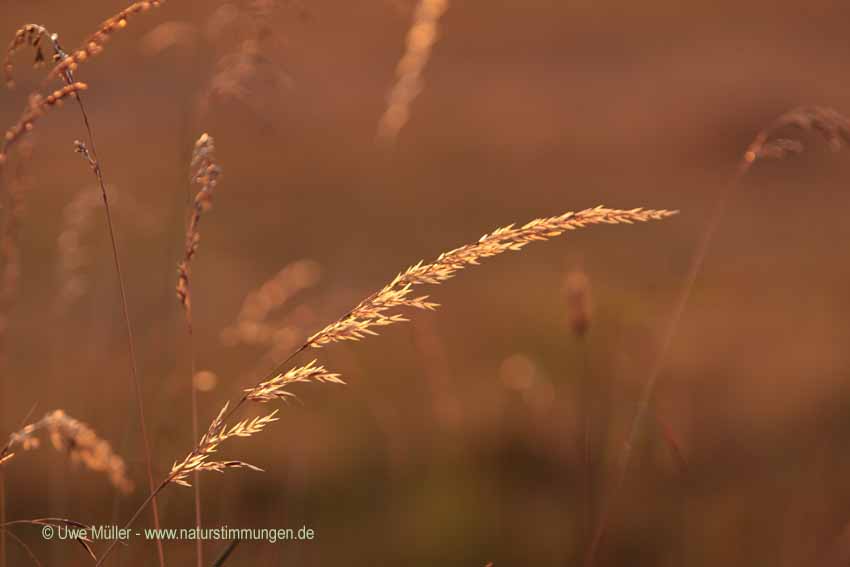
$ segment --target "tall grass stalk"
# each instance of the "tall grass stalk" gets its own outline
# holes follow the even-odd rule
[[[107,192],[99,159],[98,159],[93,135],[89,120],[82,99],[78,97],[77,100],[87,132],[88,146],[78,145],[78,151],[86,157],[97,179],[103,201],[114,265],[118,282],[121,306],[126,335],[131,379],[136,401],[144,452],[148,485],[152,496],[154,489],[154,481],[151,446],[146,424],[142,387],[138,372],[137,360],[130,316],[117,239]],[[152,504],[153,521],[156,529],[160,529],[160,519],[157,503],[154,496]],[[164,555],[162,542],[157,538],[156,543],[159,563],[161,567],[165,565]]]
[[[657,355],[653,362],[641,392],[628,434],[620,453],[614,487],[604,506],[591,544],[585,558],[585,567],[593,566],[600,545],[608,528],[613,505],[624,485],[634,448],[642,431],[655,390],[697,279],[701,273],[711,244],[732,197],[742,185],[742,181],[756,163],[766,159],[782,159],[790,155],[802,152],[804,148],[802,142],[796,139],[776,137],[779,132],[788,127],[792,127],[821,135],[833,150],[838,150],[845,144],[850,143],[850,120],[833,109],[814,106],[803,106],[791,110],[781,115],[764,129],[759,131],[742,156],[732,177],[720,192],[690,260],[688,269],[678,294]]]
[[[200,189],[195,197],[187,220],[185,238],[184,256],[178,268],[178,278],[176,293],[184,312],[189,344],[190,366],[191,413],[193,440],[199,437],[197,388],[195,384],[196,366],[196,356],[194,340],[193,307],[191,292],[191,263],[198,250],[200,239],[199,227],[203,213],[212,207],[212,195],[220,177],[221,171],[215,159],[214,139],[205,133],[196,141],[190,167],[192,171],[191,183],[199,185]],[[199,482],[199,470],[194,473],[194,500],[195,522],[199,535],[195,538],[197,567],[203,567],[203,548],[200,532],[202,520]]]

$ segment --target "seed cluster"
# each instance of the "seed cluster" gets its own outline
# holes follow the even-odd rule
[[[265,402],[277,399],[285,400],[294,397],[293,393],[287,390],[288,386],[297,383],[308,383],[312,382],[344,384],[339,374],[328,372],[322,365],[316,365],[316,359],[306,365],[292,369],[283,374],[279,374],[272,378],[252,388],[245,390],[247,399],[251,401]]]
[[[35,50],[34,66],[39,67],[45,63],[46,57],[43,49],[42,40],[53,41],[53,48],[55,54],[57,45],[55,37],[43,26],[35,24],[27,24],[17,30],[8,48],[3,66],[7,87],[12,88],[14,85],[14,80],[12,75],[13,67],[11,59],[15,52],[28,45]]]
[[[53,108],[62,106],[64,100],[88,88],[87,84],[80,82],[74,82],[54,91],[46,96],[35,94],[31,96],[27,108],[18,122],[7,130],[5,134],[2,149],[0,149],[0,163],[5,161],[9,148],[25,134],[32,130],[35,122],[49,110]]]
[[[262,469],[241,461],[214,461],[210,459],[224,441],[236,437],[249,437],[261,431],[268,425],[277,420],[276,416],[277,410],[265,416],[242,420],[230,428],[226,426],[224,419],[230,404],[226,404],[211,424],[208,430],[201,438],[196,448],[191,451],[183,461],[174,463],[168,477],[170,482],[190,487],[189,476],[196,472],[209,471],[222,472],[229,468],[246,468],[258,471]]]
[[[177,297],[187,313],[187,317],[191,322],[191,306],[190,285],[191,262],[198,250],[200,241],[200,235],[199,228],[202,214],[211,209],[213,192],[218,183],[221,173],[221,167],[216,163],[214,139],[204,132],[196,142],[190,166],[193,172],[191,179],[192,183],[201,186],[194,199],[193,207],[187,227],[185,242],[184,257],[178,267],[178,281],[176,287]]]
[[[47,78],[53,78],[76,70],[79,64],[102,52],[105,44],[115,32],[126,27],[129,18],[137,14],[145,12],[152,8],[160,6],[163,0],[143,0],[134,3],[103,22],[97,30],[84,42],[82,46],[69,53],[67,57],[63,58],[51,71]]]
[[[68,415],[62,410],[56,410],[47,414],[40,420],[24,427],[10,436],[5,452],[7,453],[0,462],[9,460],[13,454],[8,451],[18,446],[25,451],[40,447],[40,440],[36,434],[41,431],[45,431],[55,449],[65,452],[73,462],[78,462],[93,471],[106,473],[115,487],[126,494],[133,491],[133,483],[127,478],[125,461],[114,453],[109,443],[98,436],[96,432],[86,424]]]

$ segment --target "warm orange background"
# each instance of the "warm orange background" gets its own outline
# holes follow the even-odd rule
[[[250,382],[262,350],[221,345],[220,332],[234,321],[244,296],[291,261],[308,258],[321,265],[321,281],[275,317],[305,337],[410,264],[476,238],[499,225],[596,205],[682,209],[673,220],[632,227],[594,227],[490,261],[431,291],[442,308],[361,344],[338,344],[317,353],[350,384],[306,387],[266,434],[225,445],[222,454],[261,466],[268,472],[232,471],[203,477],[205,523],[235,527],[314,527],[314,543],[242,544],[227,565],[575,565],[580,554],[581,462],[576,448],[579,382],[590,376],[607,406],[609,475],[691,254],[718,193],[755,132],[791,106],[822,103],[850,113],[850,7],[838,2],[594,1],[452,2],[409,121],[392,150],[375,144],[375,133],[412,13],[413,0],[305,1],[276,5],[243,101],[216,95],[204,113],[197,106],[221,59],[257,34],[244,18],[216,36],[206,31],[219,2],[172,2],[130,21],[99,56],[79,69],[107,181],[116,197],[116,217],[159,477],[190,448],[187,339],[173,289],[181,248],[190,146],[203,130],[215,137],[224,174],[213,209],[204,219],[193,284],[199,367],[216,372],[217,387],[201,396],[203,424]],[[690,466],[679,471],[656,430],[639,450],[598,565],[800,565],[842,547],[836,539],[850,519],[850,357],[850,268],[847,258],[848,155],[830,153],[819,140],[808,138],[806,155],[757,166],[732,201],[680,329],[657,396],[657,410],[679,436]],[[27,210],[22,235],[23,281],[12,319],[0,410],[2,432],[12,430],[34,402],[37,416],[57,407],[90,424],[126,456],[136,485],[144,485],[144,467],[130,388],[115,277],[102,215],[86,231],[88,291],[64,313],[55,308],[63,208],[81,191],[96,191],[90,171],[72,147],[85,134],[71,105],[37,124],[33,159],[26,164]],[[65,515],[86,523],[112,523],[114,495],[102,476],[70,465],[51,449],[18,455],[8,466],[9,519]],[[29,22],[42,23],[73,47],[121,2],[3,1],[0,5],[0,38]],[[582,265],[593,285],[594,321],[584,346],[569,333],[563,283],[567,271]],[[41,79],[26,51],[15,58],[18,88],[0,95],[0,122],[11,125]],[[43,542],[34,530],[18,532],[49,565],[87,565],[76,545]],[[192,523],[192,490],[171,486],[160,499],[166,527]],[[183,22],[182,44],[153,55],[142,50],[147,34],[164,22]],[[154,565],[153,546],[136,540],[114,564]],[[192,544],[167,544],[169,565],[190,565]],[[142,488],[118,503],[118,518],[126,519],[144,495]],[[517,391],[516,372],[525,373],[528,390]],[[10,548],[10,566],[27,560]],[[223,544],[206,545],[210,560]]]

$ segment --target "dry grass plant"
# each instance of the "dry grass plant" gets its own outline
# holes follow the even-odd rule
[[[850,120],[839,112],[831,108],[816,106],[800,106],[783,113],[765,128],[758,132],[741,157],[735,173],[718,197],[694,252],[665,330],[658,353],[654,360],[642,389],[630,427],[619,456],[617,473],[611,493],[603,508],[591,544],[585,557],[585,566],[589,567],[594,564],[597,552],[608,527],[612,506],[623,487],[635,445],[643,428],[654,392],[696,281],[702,270],[709,248],[730,200],[741,185],[742,181],[756,163],[766,160],[782,159],[804,151],[805,145],[799,137],[783,137],[779,135],[789,128],[822,137],[833,151],[837,151],[850,142]],[[665,438],[675,446],[669,431],[665,429]]]
[[[118,284],[127,341],[131,380],[136,400],[146,465],[149,488],[153,494],[154,480],[151,447],[146,425],[142,387],[137,368],[135,349],[124,280],[121,266],[119,249],[102,168],[97,152],[92,127],[81,93],[87,85],[75,81],[74,74],[79,64],[102,51],[103,46],[115,31],[126,27],[128,18],[160,4],[160,0],[145,0],[136,2],[104,21],[82,46],[69,54],[62,49],[57,34],[50,34],[44,27],[31,24],[22,27],[12,40],[4,67],[8,83],[12,82],[10,57],[19,48],[29,42],[36,50],[36,66],[45,59],[40,43],[45,37],[49,38],[56,64],[46,78],[61,78],[65,86],[44,98],[35,95],[30,98],[30,103],[22,118],[7,134],[0,155],[0,162],[6,156],[9,145],[31,129],[35,119],[43,114],[46,109],[61,103],[66,97],[72,97],[76,102],[87,134],[87,142],[75,142],[76,150],[88,163],[100,187]],[[163,545],[158,539],[156,543],[159,565],[164,566]],[[155,527],[160,528],[158,507],[154,498],[152,509]]]
[[[25,426],[10,435],[7,445],[0,452],[0,465],[7,463],[14,457],[16,448],[25,451],[36,449],[42,445],[38,434],[44,431],[55,449],[66,454],[73,463],[80,463],[90,470],[106,474],[115,488],[126,494],[132,492],[134,483],[127,477],[125,461],[114,453],[109,443],[103,439],[88,425],[68,415],[62,410],[54,410],[39,420]]]
[[[155,496],[171,483],[189,485],[189,478],[194,472],[211,471],[221,472],[230,468],[260,469],[240,460],[215,460],[217,450],[224,441],[234,438],[254,436],[275,420],[277,410],[263,416],[244,419],[229,427],[226,422],[249,402],[265,402],[291,399],[294,395],[289,389],[291,385],[299,383],[343,383],[339,375],[329,371],[315,361],[281,372],[301,352],[311,348],[320,348],[339,341],[355,341],[377,334],[377,329],[409,320],[398,310],[405,308],[432,310],[439,306],[426,296],[414,296],[413,289],[421,285],[440,285],[467,267],[478,265],[482,260],[510,251],[519,251],[532,242],[546,241],[569,231],[597,224],[630,224],[664,219],[674,215],[676,211],[644,209],[619,210],[599,207],[531,221],[519,227],[509,225],[482,236],[479,240],[444,253],[431,263],[419,262],[397,275],[391,282],[359,303],[355,308],[311,336],[272,372],[273,376],[244,391],[243,396],[233,405],[225,404],[204,435],[183,460],[175,462],[170,472],[128,520],[124,527],[131,527]],[[98,566],[110,555],[118,541],[112,541],[98,560]]]
[[[183,258],[178,267],[178,279],[176,287],[176,294],[184,311],[189,341],[192,438],[197,439],[199,434],[197,388],[195,383],[196,369],[196,356],[194,342],[191,290],[191,264],[200,246],[200,223],[203,214],[211,209],[213,193],[218,183],[222,171],[215,158],[215,147],[213,138],[204,132],[195,144],[190,166],[192,184],[200,187],[195,196],[187,225]],[[196,470],[194,486],[195,527],[200,530],[202,522],[201,503],[198,473]],[[201,538],[196,537],[196,559],[198,567],[203,566],[203,548]]]
[[[342,378],[314,360],[304,365],[286,368],[301,352],[343,341],[358,341],[377,334],[384,327],[407,321],[404,309],[433,310],[439,306],[426,295],[415,295],[417,286],[442,284],[464,269],[503,252],[520,250],[532,242],[549,240],[565,232],[595,224],[628,224],[668,218],[676,211],[644,209],[621,210],[598,207],[535,220],[521,226],[509,225],[484,235],[476,242],[445,252],[431,262],[411,266],[339,318],[307,338],[264,379],[245,391],[235,404],[226,403],[203,435],[198,436],[198,409],[194,383],[192,387],[193,437],[199,441],[183,459],[175,462],[168,474],[158,485],[154,483],[150,444],[145,425],[145,414],[119,252],[106,188],[90,122],[81,94],[88,86],[73,78],[80,65],[103,50],[106,42],[115,32],[126,27],[129,18],[162,4],[160,0],[137,1],[103,22],[81,47],[65,53],[59,45],[58,36],[32,23],[18,30],[8,50],[4,68],[8,84],[12,84],[11,56],[26,45],[34,48],[36,65],[46,62],[45,47],[52,49],[55,64],[46,79],[61,79],[66,85],[47,95],[33,94],[19,121],[7,131],[0,152],[0,164],[6,161],[9,153],[46,113],[71,97],[78,106],[87,134],[85,142],[76,142],[76,151],[86,160],[98,183],[104,203],[127,338],[131,379],[135,392],[145,454],[149,495],[125,524],[129,527],[151,506],[155,528],[160,528],[156,496],[170,484],[190,486],[202,471],[222,472],[230,468],[262,469],[243,461],[218,459],[218,449],[228,440],[256,435],[276,420],[277,411],[227,424],[248,404],[292,399],[292,385],[308,383],[344,383]],[[799,142],[773,136],[779,128],[790,125],[822,133],[836,147],[848,139],[848,122],[836,112],[818,108],[807,108],[784,115],[749,146],[730,188],[725,192],[696,253],[657,364],[645,386],[621,464],[623,475],[663,360],[729,193],[755,162],[761,159],[780,158],[803,149]],[[449,0],[420,0],[407,39],[407,49],[397,68],[397,80],[378,128],[379,138],[392,141],[407,122],[411,103],[423,87],[421,78],[437,36],[437,27]],[[128,488],[124,464],[89,427],[58,410],[13,434],[0,455],[0,465],[13,459],[12,447],[35,447],[37,431],[47,431],[54,445],[94,470],[107,472],[115,486]],[[212,139],[205,135],[199,139],[192,165],[197,168],[193,180],[200,185],[188,223],[183,260],[178,269],[177,295],[185,311],[190,340],[192,335],[191,262],[198,249],[200,217],[208,208],[220,171],[214,160]],[[589,296],[576,288],[571,293],[573,330],[578,338],[584,337],[590,321]],[[55,518],[7,522],[0,516],[0,530],[5,534],[12,525],[79,524]],[[258,43],[242,47],[251,63],[261,60]],[[604,517],[588,554],[589,564],[606,525]],[[114,540],[96,560],[100,566],[115,548]],[[200,526],[200,498],[196,491],[196,526]],[[161,542],[157,543],[159,564],[165,565]],[[192,347],[192,378],[195,374],[194,351]],[[233,549],[233,543],[222,554],[225,558]],[[258,2],[261,11],[269,2]],[[198,565],[203,561],[199,548]]]

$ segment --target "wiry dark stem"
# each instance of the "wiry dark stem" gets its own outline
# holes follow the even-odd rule
[[[211,567],[221,567],[231,555],[240,542],[242,540],[236,539],[232,539],[228,544],[222,552],[216,559]]]
[[[159,485],[155,487],[130,518],[123,526],[124,529],[129,529],[141,515],[147,507],[153,503],[157,495],[171,482],[175,475],[172,473],[167,476]],[[104,551],[100,556],[95,567],[102,565],[117,545],[120,540],[112,540]]]

